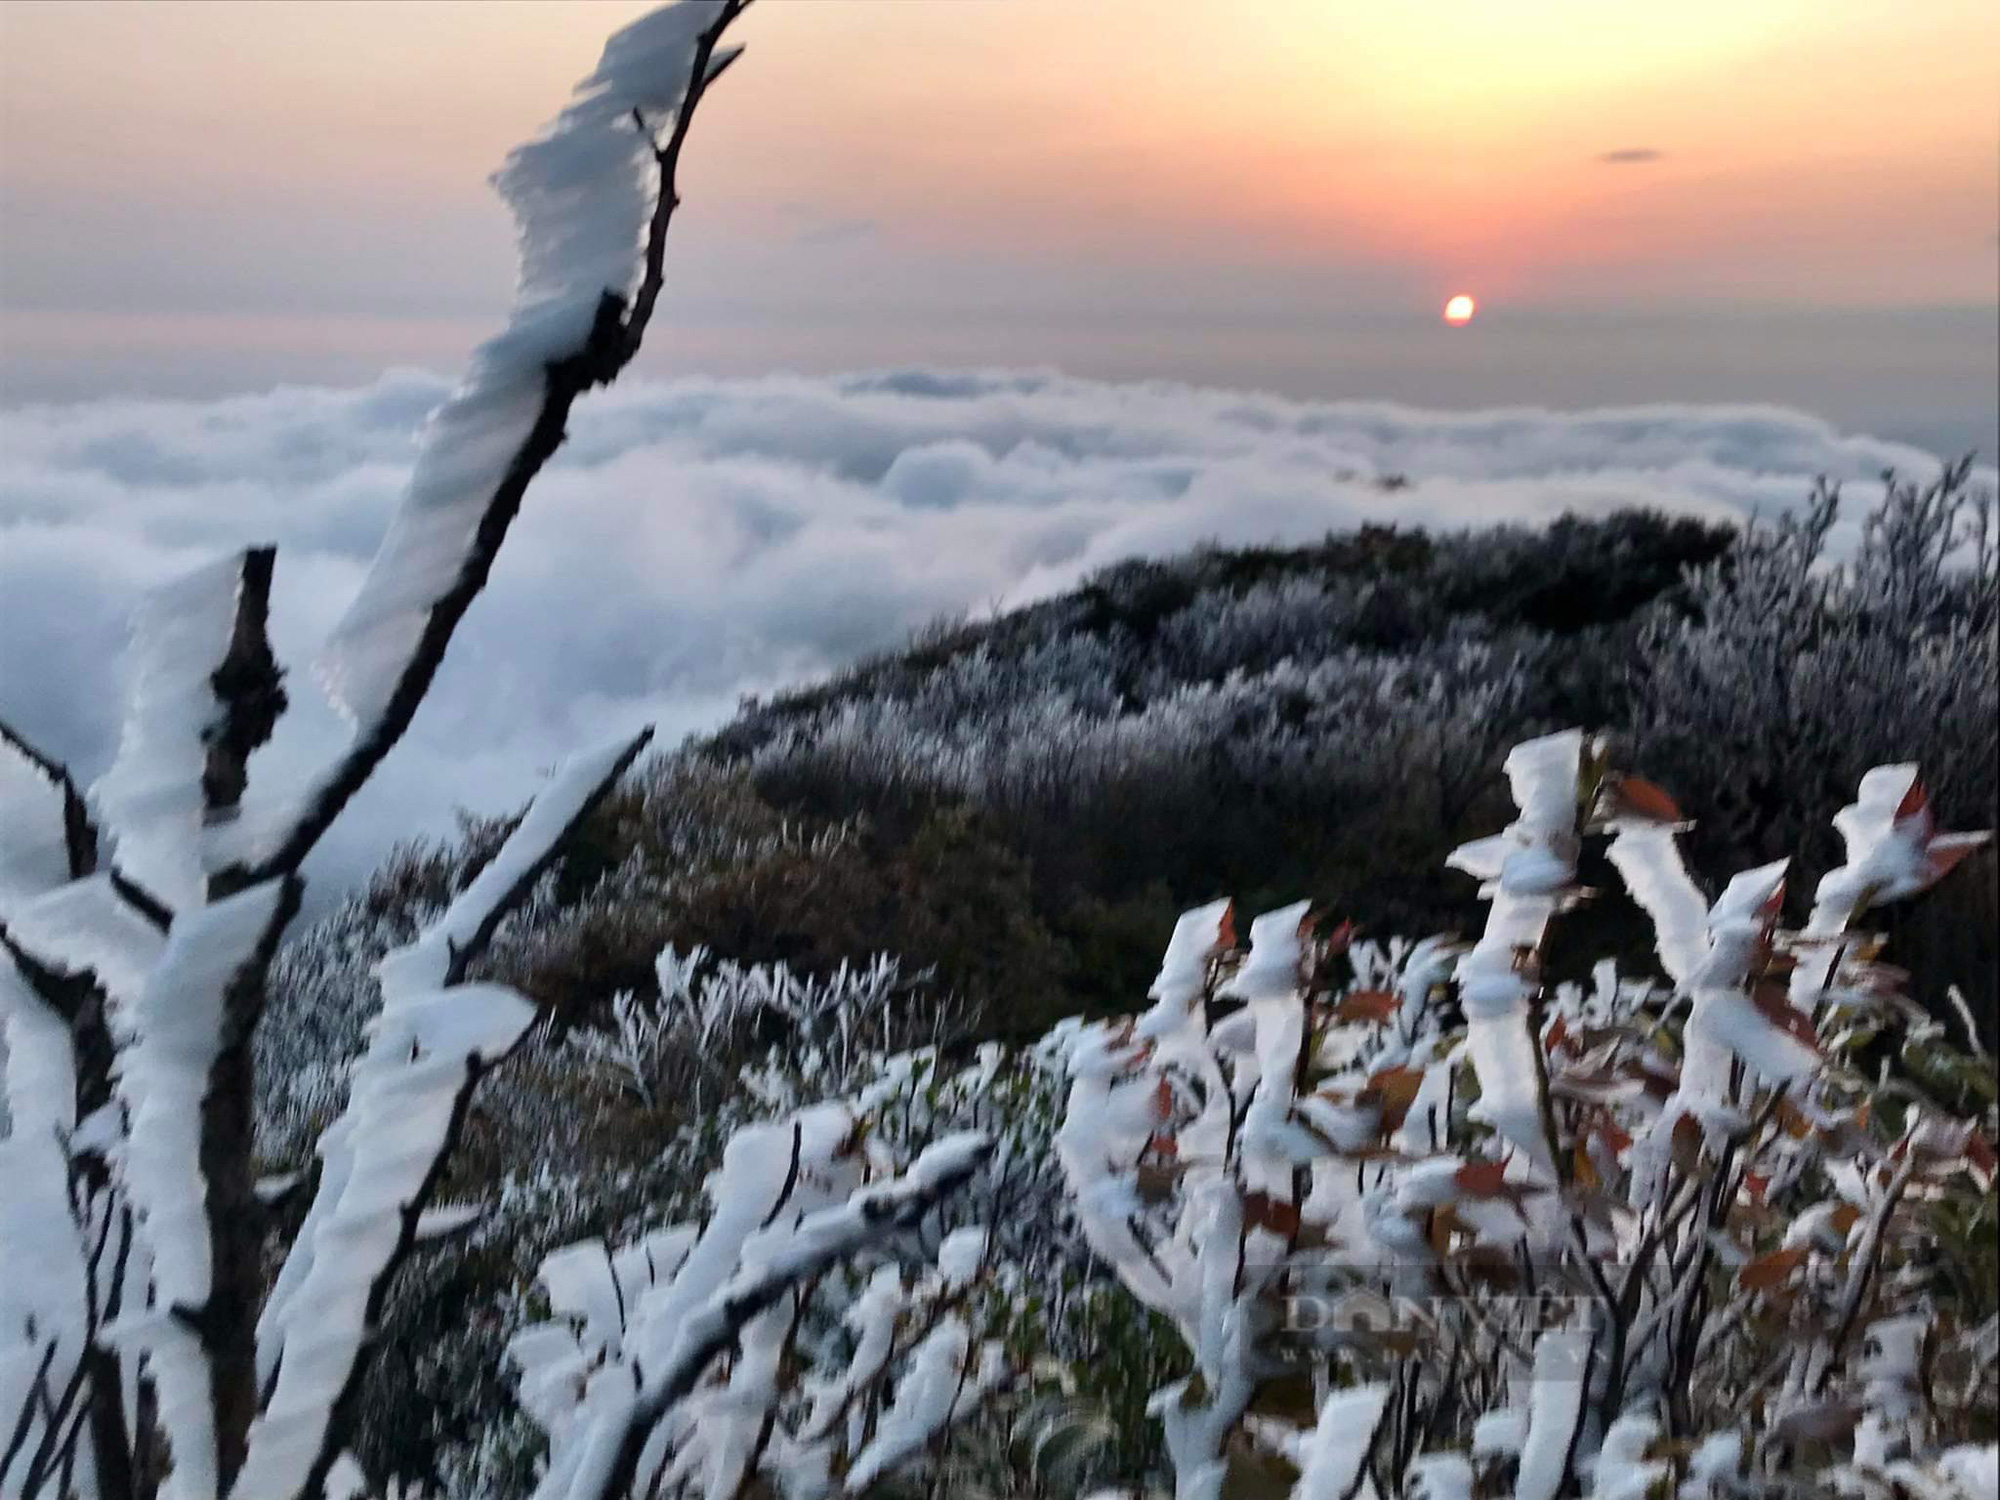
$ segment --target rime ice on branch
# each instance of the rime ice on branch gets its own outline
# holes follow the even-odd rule
[[[1143,1015],[1064,1028],[1071,1086],[1058,1144],[1081,1229],[1129,1292],[1174,1322],[1197,1372],[1153,1397],[1179,1500],[1227,1496],[1243,1474],[1290,1476],[1292,1495],[1629,1497],[1675,1491],[1686,1500],[1779,1492],[1812,1453],[1815,1479],[1838,1490],[1968,1498],[1957,1476],[1992,1468],[1994,1453],[1935,1443],[1947,1401],[1962,1429],[1991,1374],[1923,1386],[1917,1349],[1931,1349],[1958,1373],[1989,1363],[1994,1327],[1953,1331],[1917,1293],[1936,1238],[1914,1199],[1988,1213],[1994,1172],[1991,1120],[1954,1119],[1921,1094],[1883,1122],[1878,1078],[1853,1069],[1854,1039],[1909,1018],[1873,937],[1849,926],[1872,902],[1916,893],[1979,838],[1937,834],[1910,768],[1873,771],[1839,818],[1849,863],[1827,877],[1803,934],[1781,928],[1783,863],[1741,873],[1710,905],[1680,859],[1680,812],[1659,788],[1604,767],[1600,750],[1573,732],[1521,745],[1506,763],[1520,817],[1503,834],[1459,849],[1451,862],[1480,876],[1493,907],[1478,945],[1314,943],[1298,906],[1260,916],[1241,955],[1225,902],[1183,916]],[[1551,920],[1590,899],[1573,881],[1585,840],[1601,835],[1638,906],[1651,918],[1668,986],[1625,980],[1601,962],[1588,985],[1548,983],[1537,959]],[[1318,977],[1342,958],[1352,978]],[[1805,982],[1817,1006],[1792,1004]]]
[[[522,261],[514,312],[428,426],[408,490],[359,594],[320,654],[320,674],[355,733],[303,787],[276,787],[253,758],[287,703],[266,632],[274,553],[252,548],[157,590],[134,612],[129,699],[116,760],[85,800],[63,769],[0,726],[0,997],[11,1048],[8,1094],[20,1134],[0,1148],[0,1221],[47,1226],[31,1257],[46,1270],[32,1314],[0,1304],[0,1391],[10,1423],[0,1476],[7,1493],[55,1486],[126,1500],[159,1485],[170,1500],[275,1499],[320,1491],[337,1457],[357,1370],[385,1288],[412,1244],[460,1211],[425,1211],[477,1079],[510,1051],[534,1014],[519,996],[463,980],[496,925],[644,742],[644,735],[577,760],[544,793],[500,855],[424,939],[383,968],[383,1008],[333,1131],[310,1218],[265,1306],[266,1213],[255,1188],[252,1043],[277,942],[299,903],[302,862],[408,726],[537,473],[560,444],[573,401],[616,376],[637,352],[662,286],[665,237],[678,199],[674,176],[697,103],[737,52],[720,44],[746,0],[689,0],[648,15],[614,36],[567,110],[509,159],[494,181],[516,216]]]

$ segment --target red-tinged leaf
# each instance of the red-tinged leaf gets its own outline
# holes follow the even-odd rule
[[[1843,1237],[1848,1235],[1861,1218],[1861,1209],[1852,1203],[1843,1202],[1835,1207],[1829,1217],[1830,1224],[1835,1233]]]
[[[1683,1114],[1676,1118],[1671,1135],[1671,1158],[1676,1168],[1684,1174],[1693,1172],[1699,1166],[1705,1145],[1705,1135],[1699,1123],[1691,1116]]]
[[[1977,1175],[1985,1181],[1990,1182],[2000,1167],[1994,1148],[1982,1132],[1975,1130],[1966,1148],[1966,1157]]]
[[[1234,949],[1238,941],[1234,919],[1234,901],[1226,904],[1220,919],[1218,930],[1218,949]]]
[[[1744,1290],[1761,1291],[1772,1291],[1782,1286],[1807,1257],[1808,1251],[1806,1246],[1797,1246],[1775,1251],[1746,1263],[1738,1272],[1738,1283]]]
[[[1980,845],[1970,841],[1945,844],[1941,841],[1931,845],[1926,851],[1926,868],[1928,879],[1934,883],[1948,874]]]
[[[1819,1051],[1817,1031],[1810,1017],[1790,1003],[1783,988],[1774,984],[1764,983],[1754,987],[1751,997],[1753,1005],[1771,1023],[1815,1052]]]
[[[1155,1091],[1155,1110],[1157,1118],[1163,1120],[1170,1119],[1174,1111],[1175,1097],[1168,1079],[1163,1078],[1158,1081]]]
[[[1466,1197],[1476,1199],[1496,1198],[1507,1195],[1506,1163],[1499,1161],[1480,1161],[1462,1165],[1454,1175],[1454,1182],[1459,1192]]]
[[[1177,1139],[1171,1135],[1156,1133],[1148,1141],[1146,1151],[1162,1157],[1173,1158],[1177,1157]]]
[[[1751,1172],[1744,1175],[1744,1188],[1753,1203],[1763,1205],[1771,1180],[1768,1175]]]
[[[1134,1172],[1135,1191],[1141,1201],[1151,1204],[1160,1204],[1171,1200],[1182,1169],[1178,1165],[1161,1163],[1141,1163]]]
[[[1421,1087],[1424,1075],[1422,1071],[1404,1067],[1381,1070],[1369,1078],[1367,1092],[1376,1095],[1380,1102],[1383,1128],[1388,1131],[1400,1128]]]
[[[1910,786],[1899,803],[1894,815],[1894,822],[1901,823],[1912,818],[1929,817],[1929,797],[1920,777],[1913,777]]]
[[[1558,1015],[1545,1034],[1543,1039],[1545,1050],[1552,1056],[1568,1037],[1568,1030],[1566,1017]]]
[[[1759,910],[1762,944],[1768,948],[1775,934],[1776,926],[1782,916],[1788,886],[1784,879],[1780,879]]]
[[[1388,1021],[1400,1005],[1400,999],[1391,992],[1379,990],[1356,990],[1342,996],[1334,1010],[1335,1019],[1344,1022],[1360,1022],[1383,1023]]]
[[[1356,932],[1352,920],[1342,920],[1329,934],[1324,942],[1329,955],[1336,955],[1346,953]]]
[[[1781,1099],[1777,1105],[1774,1114],[1781,1127],[1789,1138],[1796,1140],[1804,1139],[1813,1133],[1813,1126],[1806,1116],[1788,1099]]]
[[[1619,780],[1616,790],[1617,808],[1622,813],[1650,821],[1665,823],[1679,823],[1684,819],[1681,810],[1671,797],[1655,784],[1642,778],[1628,775]]]
[[[1257,1190],[1244,1195],[1243,1206],[1245,1223],[1287,1238],[1297,1233],[1300,1227],[1299,1209],[1293,1204]]]
[[[1621,1127],[1607,1114],[1599,1124],[1596,1133],[1615,1156],[1621,1158],[1633,1146],[1633,1137]]]

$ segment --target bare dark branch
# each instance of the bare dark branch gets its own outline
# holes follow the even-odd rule
[[[287,705],[282,676],[267,639],[269,596],[275,548],[261,547],[243,552],[236,610],[229,647],[211,677],[212,689],[224,713],[205,736],[206,756],[202,779],[204,810],[210,822],[233,816],[247,783],[247,762],[253,751],[266,742]]]
[[[396,1244],[378,1272],[367,1298],[366,1327],[377,1327],[390,1290],[418,1243],[420,1222],[433,1202],[455,1151],[480,1083],[514,1054],[487,1063],[468,1059],[465,1076],[455,1096],[445,1138],[419,1188],[401,1210]],[[501,920],[524,899],[544,870],[559,856],[576,829],[588,819],[652,739],[650,727],[633,738],[541,856],[529,865],[486,914],[470,939],[453,950],[445,981],[448,986],[460,982],[468,965],[482,953]],[[331,1406],[322,1441],[302,1493],[316,1495],[354,1427],[366,1362],[365,1347],[357,1356]]]
[[[79,879],[94,873],[97,866],[99,838],[83,798],[66,766],[38,749],[4,721],[0,719],[0,742],[36,768],[60,789],[64,803],[64,833],[70,879]]]
[[[543,873],[560,857],[576,828],[589,818],[652,740],[653,731],[650,726],[637,735],[615,761],[604,781],[593,791],[555,840],[523,871],[513,885],[491,906],[466,942],[454,946],[443,982],[448,986],[461,982],[469,965],[483,953],[499,923],[519,905]]]
[[[202,1308],[185,1310],[208,1361],[217,1450],[217,1473],[226,1489],[242,1465],[250,1423],[257,1408],[254,1321],[262,1287],[262,1214],[256,1197],[254,1174],[254,1084],[253,1033],[264,1008],[268,970],[282,934],[299,907],[303,882],[295,875],[285,876],[273,912],[254,950],[224,988],[221,1041],[201,1099],[199,1156],[211,1257],[210,1295]]]

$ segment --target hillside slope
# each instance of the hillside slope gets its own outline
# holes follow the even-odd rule
[[[394,1347],[438,1352],[377,1376],[366,1427],[383,1465],[423,1475],[510,1410],[504,1390],[462,1373],[501,1369],[497,1350],[541,1252],[585,1233],[621,1234],[694,1192],[699,1180],[665,1143],[701,1135],[735,1073],[691,1071],[685,1094],[635,1096],[617,1061],[637,1015],[686,1006],[699,973],[746,1001],[745,1056],[772,1038],[759,994],[866,994],[870,1044],[1033,1037],[1060,1014],[1134,1006],[1179,909],[1230,891],[1252,912],[1299,898],[1381,937],[1468,928],[1474,883],[1441,867],[1454,843],[1507,821],[1498,761],[1513,742],[1565,723],[1600,727],[1620,741],[1618,758],[1679,796],[1704,870],[1734,870],[1803,847],[1793,901],[1838,857],[1823,822],[1871,763],[1918,760],[1945,827],[1991,827],[1996,820],[1996,572],[1983,516],[1952,475],[1930,489],[1891,487],[1871,518],[1864,552],[1837,567],[1821,554],[1836,502],[1823,495],[1795,519],[1740,535],[1644,514],[1443,536],[1372,528],[1291,551],[1209,551],[1108,569],[1075,592],[986,621],[953,623],[819,685],[744,708],[721,732],[657,757],[606,803],[567,858],[495,940],[484,967],[550,1009],[545,1039],[486,1092],[455,1172],[465,1190],[509,1205],[471,1252],[413,1276],[390,1313],[413,1333]],[[260,1069],[272,1169],[303,1167],[313,1127],[337,1107],[377,958],[441,904],[494,847],[505,825],[475,823],[457,847],[405,849],[359,894],[283,954]],[[1921,974],[1934,1009],[1955,981],[1993,1033],[1995,868],[1990,850],[1892,942],[1890,957]],[[1605,894],[1597,934],[1617,930],[1620,898]],[[1648,969],[1648,941],[1633,922],[1630,967]],[[665,948],[683,956],[678,981],[654,961]],[[1583,882],[1611,892],[1617,878],[1584,868]],[[1550,969],[1585,963],[1562,952],[1559,923]]]

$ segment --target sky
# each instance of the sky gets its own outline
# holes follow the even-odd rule
[[[1079,373],[1456,407],[1703,399],[1781,402],[1929,448],[1995,447],[2000,345],[2000,9],[1986,0],[1689,0],[1670,6],[1606,6],[1586,0],[1430,0],[1366,7],[1298,0],[762,0],[740,28],[751,54],[706,107],[688,156],[663,329],[643,367],[657,374],[815,373],[894,364],[1059,366]],[[236,393],[284,382],[362,383],[392,364],[448,369],[503,313],[511,280],[511,235],[483,177],[558,100],[636,3],[8,3],[0,6],[0,402]],[[1483,304],[1473,327],[1445,329],[1437,310],[1461,289]]]

